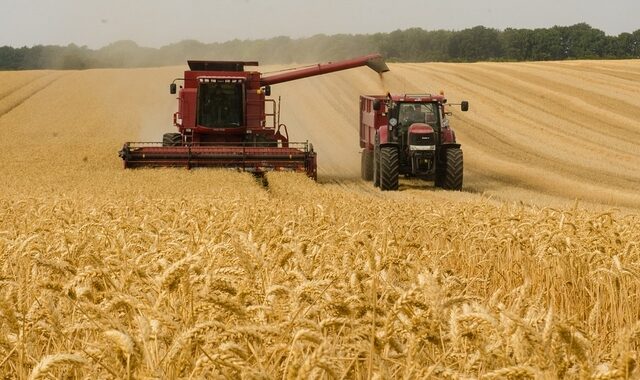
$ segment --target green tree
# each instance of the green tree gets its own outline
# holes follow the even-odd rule
[[[466,29],[456,33],[451,37],[448,50],[450,59],[461,61],[469,61],[492,60],[502,58],[502,46],[500,40],[500,31],[482,26],[477,26],[470,29]]]
[[[534,31],[527,29],[518,29],[508,28],[503,31],[501,36],[504,58],[510,60],[521,61],[533,59],[534,54],[534,47],[535,43],[534,36]]]
[[[615,36],[607,36],[604,32],[584,23],[570,26],[557,26],[532,30],[508,28],[503,31],[480,26],[460,31],[448,31],[444,30],[428,31],[418,28],[366,35],[339,34],[335,35],[318,34],[311,37],[295,39],[285,36],[254,40],[232,40],[224,42],[207,44],[194,40],[186,40],[156,49],[138,46],[134,41],[117,41],[96,51],[71,44],[67,46],[0,47],[0,69],[13,70],[52,68],[57,69],[80,69],[96,67],[135,67],[182,64],[188,59],[215,60],[257,60],[263,63],[301,63],[343,59],[379,51],[390,61],[412,61],[417,62],[434,61],[527,60],[548,60],[605,58],[640,58],[640,30]]]

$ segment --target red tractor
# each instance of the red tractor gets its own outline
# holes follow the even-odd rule
[[[444,95],[418,94],[390,95],[383,96],[360,96],[360,145],[362,149],[361,173],[364,180],[371,181],[383,190],[397,190],[399,185],[399,176],[402,175],[430,180],[434,180],[436,187],[454,190],[461,190],[463,180],[463,154],[456,140],[454,131],[450,128],[448,116],[452,113],[446,111],[447,100]],[[467,100],[459,103],[462,111],[467,111],[469,107]]]
[[[178,132],[164,134],[162,143],[126,142],[119,153],[125,168],[148,167],[216,167],[233,168],[261,175],[266,171],[281,170],[303,172],[316,180],[317,174],[316,154],[311,143],[289,143],[287,127],[280,123],[280,103],[265,97],[270,95],[270,85],[366,65],[380,73],[389,70],[380,55],[375,54],[333,63],[320,64],[281,72],[266,76],[259,72],[245,70],[245,66],[257,66],[259,62],[219,61],[188,61],[189,70],[184,72],[184,77],[174,80],[170,87],[170,94],[177,93],[176,80],[184,81],[184,87],[180,87],[178,98],[178,111],[173,114],[173,124],[178,128]]]

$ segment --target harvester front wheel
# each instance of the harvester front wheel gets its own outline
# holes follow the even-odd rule
[[[461,149],[457,148],[448,148],[445,153],[444,162],[441,162],[441,167],[436,177],[436,186],[449,190],[461,190],[463,182],[463,154]]]
[[[380,187],[382,191],[394,190],[398,190],[399,180],[399,171],[400,167],[399,163],[398,150],[394,147],[384,147],[380,149]]]
[[[165,133],[163,136],[163,146],[180,146],[182,142],[182,137],[180,133]]]
[[[371,181],[373,178],[373,151],[365,149],[361,152],[361,176],[364,181]]]

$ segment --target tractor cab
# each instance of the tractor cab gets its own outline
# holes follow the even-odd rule
[[[397,142],[399,150],[403,152],[400,156],[401,165],[411,167],[411,174],[416,175],[426,174],[432,170],[436,148],[438,143],[442,116],[441,109],[442,103],[428,95],[411,97],[407,96],[390,103],[388,116],[390,125]]]
[[[405,102],[396,104],[398,125],[397,124],[398,141],[400,148],[410,153],[411,148],[429,143],[435,151],[435,135],[440,131],[440,107],[438,102]]]
[[[410,102],[412,103],[405,102],[398,105],[398,114],[399,128],[408,129],[413,123],[421,123],[428,124],[435,128],[438,123],[439,115],[438,104],[433,102],[429,103],[420,103]]]

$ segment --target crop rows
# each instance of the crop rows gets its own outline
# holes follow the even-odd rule
[[[0,374],[21,378],[220,378],[486,378],[622,378],[634,374],[639,336],[640,218],[579,210],[533,209],[518,205],[498,206],[485,202],[454,203],[399,198],[391,199],[329,185],[318,185],[301,176],[279,173],[268,176],[269,188],[263,188],[248,175],[212,171],[194,177],[195,190],[205,183],[212,189],[191,195],[171,194],[170,188],[148,196],[133,195],[120,200],[96,195],[8,198],[0,199]],[[157,176],[171,176],[176,171],[163,171]]]

